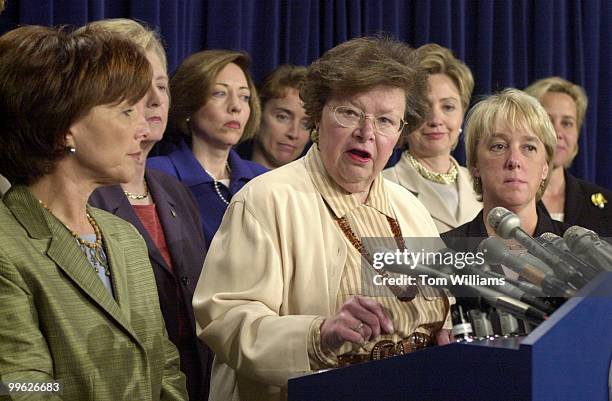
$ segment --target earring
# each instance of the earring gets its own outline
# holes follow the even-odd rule
[[[74,155],[76,152],[76,148],[71,146],[70,145],[67,149],[70,154]]]
[[[187,117],[185,120],[188,125],[190,124],[190,117]]]
[[[314,127],[312,130],[310,135],[311,137],[312,142],[318,143],[319,137],[319,132],[317,127]]]
[[[543,193],[544,192],[546,188],[545,181],[546,183],[546,179],[543,179],[540,184],[540,189]]]
[[[459,128],[458,133],[461,134],[462,134],[463,130],[462,128]]]

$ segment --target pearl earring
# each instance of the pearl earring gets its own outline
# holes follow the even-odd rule
[[[71,154],[75,154],[76,152],[76,148],[71,146],[69,148],[68,146],[68,150]]]
[[[458,132],[460,135],[463,131],[463,129],[461,128],[459,128]]]

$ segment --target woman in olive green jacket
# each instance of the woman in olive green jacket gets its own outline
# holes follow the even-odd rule
[[[0,36],[0,114],[4,123],[0,126],[0,171],[13,185],[0,202],[0,380],[7,388],[0,392],[0,399],[40,398],[44,389],[54,399],[82,401],[89,400],[186,400],[185,377],[180,373],[177,350],[167,338],[159,306],[154,278],[143,239],[131,225],[105,212],[87,206],[87,199],[97,186],[126,182],[134,175],[141,151],[140,144],[148,129],[140,101],[150,86],[151,68],[145,56],[129,41],[105,33],[88,31],[75,34],[44,27],[22,27]],[[32,383],[25,393],[16,393],[14,383]]]

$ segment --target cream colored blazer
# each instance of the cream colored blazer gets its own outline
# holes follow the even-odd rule
[[[407,189],[419,199],[426,207],[434,221],[440,233],[448,231],[472,220],[479,212],[482,208],[482,203],[476,199],[476,195],[473,190],[470,176],[467,169],[459,165],[457,161],[451,157],[452,162],[458,167],[458,176],[457,180],[459,195],[459,205],[458,216],[453,216],[445,205],[445,201],[431,185],[429,181],[421,176],[416,169],[414,169],[406,157],[404,152],[399,162],[394,166],[383,171],[383,176]]]
[[[194,311],[198,322],[198,334],[215,352],[211,381],[210,400],[278,400],[291,374],[310,370],[307,344],[310,327],[317,316],[330,316],[334,311],[341,278],[347,255],[347,248],[342,234],[312,182],[303,159],[299,160],[255,178],[234,196],[209,249],[193,300]],[[408,191],[396,184],[384,181],[389,199],[405,237],[438,237],[436,226],[424,206]]]

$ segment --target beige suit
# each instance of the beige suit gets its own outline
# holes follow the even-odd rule
[[[404,152],[399,162],[394,166],[383,171],[383,176],[407,189],[417,197],[426,207],[434,221],[440,233],[448,231],[472,220],[479,212],[482,208],[482,203],[477,200],[472,185],[470,176],[468,170],[464,167],[460,166],[455,159],[451,157],[452,162],[457,166],[458,170],[457,184],[458,188],[459,208],[457,216],[453,215],[445,204],[445,201],[431,185],[429,181],[421,176],[417,170],[413,168],[406,156],[406,152]]]
[[[209,250],[193,301],[194,309],[199,324],[198,335],[216,352],[211,381],[210,400],[273,400],[281,398],[280,392],[292,373],[309,371],[308,336],[311,325],[317,316],[329,316],[334,313],[341,279],[347,256],[347,245],[321,196],[316,190],[304,164],[304,158],[258,177],[245,186],[232,200]],[[438,237],[436,227],[424,206],[410,193],[396,184],[384,181],[389,200],[405,237]]]

